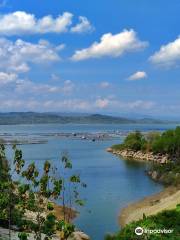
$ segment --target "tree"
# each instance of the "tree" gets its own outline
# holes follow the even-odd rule
[[[129,134],[124,141],[124,145],[125,147],[135,151],[137,151],[141,150],[143,143],[144,145],[145,140],[142,134],[138,131],[137,131],[133,133],[131,133]]]
[[[47,240],[51,239],[53,234],[60,230],[64,238],[61,239],[66,239],[75,231],[75,227],[71,222],[72,217],[71,210],[74,202],[81,206],[83,202],[79,197],[78,186],[86,186],[81,181],[80,176],[72,172],[72,162],[64,155],[61,160],[62,168],[62,172],[59,173],[58,169],[52,166],[50,161],[45,161],[42,168],[38,169],[34,161],[26,166],[25,161],[23,158],[22,151],[13,146],[14,154],[14,164],[11,170],[9,167],[5,155],[5,149],[4,145],[0,145],[0,164],[1,168],[0,175],[0,190],[7,189],[0,192],[0,226],[2,226],[4,221],[5,226],[9,225],[9,239],[11,239],[11,224],[16,225],[19,229],[20,233],[18,236],[20,240],[25,240],[29,238],[27,233],[34,232],[36,240],[42,240],[42,233],[45,234],[45,239]],[[63,205],[63,219],[57,219],[54,210],[53,201],[61,201]],[[35,212],[35,219],[29,219],[27,216],[27,210]],[[19,177],[19,181],[14,181],[14,174]],[[71,173],[65,174],[69,169],[71,169]],[[77,196],[72,197],[72,192]]]

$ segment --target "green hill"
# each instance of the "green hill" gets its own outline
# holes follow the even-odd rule
[[[134,124],[139,123],[144,124],[148,124],[163,123],[163,121],[147,118],[135,120],[136,119],[132,119],[121,117],[116,117],[107,115],[95,114],[88,114],[70,115],[55,113],[47,113],[27,112],[11,112],[7,113],[0,113],[0,125],[21,124],[40,124],[53,123],[68,124],[68,123],[83,124]]]

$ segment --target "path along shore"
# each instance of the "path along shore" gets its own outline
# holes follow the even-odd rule
[[[176,205],[180,203],[180,187],[167,187],[161,192],[157,194],[150,196],[146,197],[143,199],[137,202],[130,204],[126,207],[121,210],[119,217],[119,223],[121,227],[123,227],[133,221],[136,221],[142,219],[144,214],[147,216],[153,215],[164,210],[167,210],[172,209],[176,207]],[[151,161],[158,162],[162,164],[166,163],[168,160],[168,156],[156,155],[149,153],[136,152],[129,150],[115,150],[111,148],[108,148],[107,151],[120,156],[124,158],[125,159],[132,159],[138,161]]]

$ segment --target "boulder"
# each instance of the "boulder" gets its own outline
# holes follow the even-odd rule
[[[72,238],[68,239],[71,240],[90,240],[89,236],[84,233],[80,231],[76,231],[75,233],[74,231]]]
[[[158,178],[158,172],[157,171],[153,171],[151,175],[152,179],[157,180]]]

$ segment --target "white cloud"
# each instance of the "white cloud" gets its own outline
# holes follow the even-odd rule
[[[39,41],[38,44],[34,44],[18,39],[15,43],[14,49],[17,54],[19,54],[19,58],[21,58],[27,61],[31,61],[36,63],[56,61],[59,60],[59,57],[55,49],[47,42]]]
[[[63,111],[70,112],[74,111],[91,112],[103,111],[121,113],[122,111],[141,112],[152,110],[156,104],[153,102],[140,100],[128,102],[121,101],[117,99],[112,100],[108,98],[96,98],[96,100],[90,99],[84,99],[73,97],[66,98],[60,99],[55,99],[49,98],[49,96],[37,99],[35,95],[27,95],[25,91],[26,98],[21,97],[21,95],[14,94],[12,98],[7,98],[5,95],[3,99],[2,96],[0,100],[1,102],[0,111],[32,111],[30,110],[37,111]],[[38,93],[40,96],[45,93],[43,88],[43,91]]]
[[[93,27],[90,22],[86,17],[82,16],[80,16],[79,19],[79,23],[73,27],[71,28],[71,32],[76,33],[89,32],[93,31],[94,28]]]
[[[117,57],[127,52],[137,51],[138,50],[143,49],[147,46],[148,42],[143,42],[138,39],[137,36],[136,32],[133,30],[126,30],[114,35],[111,33],[104,34],[101,38],[100,42],[95,42],[88,48],[80,50],[77,50],[73,56],[72,55],[72,60],[77,61],[83,60],[91,58],[99,58],[107,56],[112,57]]]
[[[31,34],[38,33],[48,33],[52,32],[57,33],[66,32],[68,28],[72,23],[72,20],[73,14],[68,12],[64,12],[63,14],[58,16],[57,18],[53,18],[51,15],[45,16],[37,20],[33,13],[32,15],[23,11],[17,11],[15,12],[3,15],[0,16],[0,34],[8,36],[11,35]]]
[[[92,30],[92,28],[91,24],[87,18],[82,16],[79,17],[79,23],[73,27],[70,26],[72,26],[73,14],[69,12],[65,12],[58,16],[59,17],[54,18],[50,15],[43,16],[42,18],[36,18],[34,14],[31,14],[24,11],[15,11],[17,12],[7,13],[9,14],[0,15],[0,35],[9,36],[13,35],[34,34],[58,33],[61,33],[69,31],[77,33],[87,32]]]
[[[18,77],[16,74],[12,73],[0,72],[0,86],[2,87],[4,85],[9,85],[7,84],[12,83],[16,81]]]
[[[138,108],[138,110],[142,109],[147,110],[151,109],[155,104],[153,101],[149,101],[137,100],[138,101],[130,102],[125,104],[127,108],[137,110]]]
[[[16,82],[15,92],[22,94],[26,94],[33,93],[40,94],[45,93],[43,94],[52,93],[56,93],[61,92],[61,88],[60,88],[56,86],[52,86],[48,84],[41,84],[39,83],[37,84],[29,80],[21,80],[21,79]]]
[[[14,42],[11,41],[4,38],[0,38],[0,69],[5,69],[9,71],[20,72],[25,72],[29,70],[29,63],[41,64],[59,61],[60,59],[58,52],[55,47],[48,42],[46,41],[41,40],[37,43],[32,43],[26,42],[20,39],[19,39]]]
[[[143,71],[137,71],[137,72],[133,74],[129,77],[128,76],[128,80],[133,81],[142,79],[147,78],[147,73]]]
[[[32,94],[30,93],[37,94],[56,94],[60,93],[66,95],[70,93],[74,90],[75,86],[72,81],[68,80],[64,81],[61,85],[53,85],[45,83],[36,83],[32,81],[25,79],[17,79],[16,83],[15,88],[16,93],[25,94]]]
[[[65,82],[64,80],[64,84],[62,90],[62,91],[67,94],[72,92],[75,88],[75,84],[70,80],[66,80]]]
[[[109,100],[107,99],[97,99],[95,103],[95,106],[98,108],[102,109],[108,107],[109,103]]]
[[[109,88],[110,87],[110,83],[106,81],[104,81],[100,83],[100,87],[103,88]]]
[[[52,73],[51,76],[51,80],[54,81],[59,81],[60,79],[60,77],[56,74]]]
[[[52,83],[51,78],[49,82],[37,81],[39,82],[32,81],[26,78],[21,78],[17,73],[11,72],[6,72],[0,71],[0,86],[2,90],[0,95],[6,94],[10,94],[11,95],[13,91],[15,95],[23,97],[34,96],[52,96],[52,94],[57,97],[59,93],[63,97],[70,94],[74,91],[76,87],[74,83],[70,80],[68,80],[57,82]]]
[[[58,96],[60,93],[62,97],[67,96],[72,93],[75,89],[75,85],[72,81],[68,80],[64,81],[59,84],[55,85],[56,84],[50,84],[46,82],[35,82],[27,79],[23,79],[18,76],[19,75],[14,73],[0,72],[0,87],[2,88],[1,95],[5,93],[5,97],[7,93],[8,94],[12,94],[12,92],[13,92],[15,96],[20,96],[24,98],[25,96],[25,98],[29,96],[48,96]]]
[[[180,37],[178,37],[175,41],[171,42],[166,45],[161,46],[160,50],[156,52],[150,57],[150,61],[156,64],[162,65],[169,66],[173,65],[179,62],[180,62]]]
[[[137,111],[142,110],[148,110],[152,108],[155,104],[153,101],[136,100],[134,101],[122,101],[118,99],[114,98],[113,99],[109,98],[98,98],[95,102],[94,106],[93,104],[94,109],[106,109],[114,111],[125,110]]]

